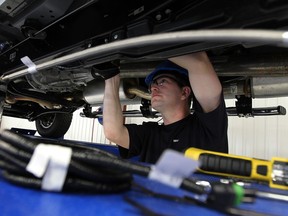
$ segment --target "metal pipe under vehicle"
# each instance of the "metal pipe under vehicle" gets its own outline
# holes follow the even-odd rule
[[[236,95],[243,95],[254,98],[283,97],[288,95],[288,77],[254,77],[244,80],[239,80],[236,82],[227,83],[223,84],[223,91],[225,99],[234,99]],[[147,91],[142,88],[138,86],[134,79],[122,79],[120,85],[119,93],[121,104],[141,104],[141,97],[149,100],[151,96]],[[95,80],[89,84],[86,88],[83,93],[83,97],[88,104],[95,106],[101,106],[103,102],[105,82],[101,80]]]
[[[239,80],[235,82],[227,83],[226,82],[223,86],[224,99],[230,99],[235,98],[236,95],[243,95],[254,98],[269,98],[284,97],[288,95],[288,77],[286,76],[283,76],[279,77],[254,77],[244,80]]]

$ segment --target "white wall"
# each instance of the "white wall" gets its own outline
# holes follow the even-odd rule
[[[5,129],[18,128],[27,129],[36,130],[35,127],[35,123],[33,122],[29,122],[29,121],[25,119],[15,118],[3,116],[2,119],[0,130],[1,131]],[[39,135],[37,132],[35,135]]]
[[[230,153],[243,155],[251,157],[267,159],[271,159],[271,157],[275,156],[288,158],[288,116],[287,115],[283,116],[266,116],[268,117],[257,116],[253,118],[249,118],[229,117],[229,126],[228,133]],[[281,105],[288,109],[288,98],[279,98],[277,99],[257,99],[253,101],[253,107],[273,107],[279,105]],[[230,101],[226,101],[226,106],[233,106],[235,102]]]
[[[111,142],[105,138],[103,131],[103,128],[101,124],[99,124],[97,119],[92,119],[88,118],[80,117],[80,112],[81,114],[82,110],[78,110],[73,113],[73,117],[71,125],[64,137],[66,139],[80,141],[99,143],[111,144]],[[18,128],[29,129],[36,130],[35,123],[36,122],[29,122],[28,120],[9,117],[3,116],[0,131],[5,129]],[[39,136],[38,132],[34,135]]]
[[[275,156],[288,158],[288,115],[284,116],[274,116],[247,118],[229,117],[229,121],[228,136],[230,153],[240,155],[265,159],[271,159],[271,157]],[[89,142],[112,144],[104,137],[102,125],[99,124],[97,119],[92,119],[84,118],[79,115],[82,110],[74,112],[73,120],[70,128],[64,139],[68,139]],[[282,105],[288,109],[288,98],[278,98],[274,99],[257,99],[253,100],[253,107],[272,107]],[[26,128],[30,129],[35,128],[34,124],[25,120],[3,117],[1,129],[14,127],[21,128]],[[126,123],[140,123],[144,120],[147,121],[150,119],[136,118],[126,118]],[[226,100],[226,107],[235,106],[235,100]],[[128,106],[128,109],[139,109],[139,106],[134,105],[132,106]]]
[[[68,131],[65,135],[65,139],[75,140],[82,141],[97,143],[100,143],[111,144],[111,142],[105,138],[103,131],[103,127],[100,123],[99,125],[98,119],[95,119],[80,117],[80,112],[81,114],[82,110],[77,110],[75,113],[74,111],[72,123]]]

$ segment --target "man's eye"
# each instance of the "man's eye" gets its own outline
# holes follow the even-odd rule
[[[157,83],[161,85],[162,85],[168,81],[166,79],[162,79]]]

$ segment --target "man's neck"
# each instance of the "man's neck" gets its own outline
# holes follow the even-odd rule
[[[190,114],[190,111],[183,111],[175,110],[177,111],[173,110],[175,111],[162,113],[161,112],[162,116],[164,125],[168,125],[176,122],[185,118],[186,117]]]

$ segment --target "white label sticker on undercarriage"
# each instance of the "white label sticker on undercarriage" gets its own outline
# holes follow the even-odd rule
[[[22,63],[26,65],[28,67],[28,71],[29,73],[33,73],[37,72],[36,66],[28,56],[24,56],[26,57],[21,58]]]

